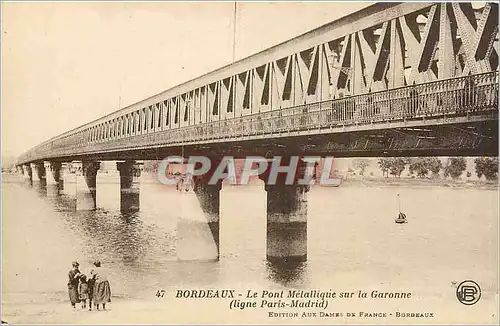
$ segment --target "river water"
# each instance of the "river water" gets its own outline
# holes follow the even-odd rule
[[[73,260],[79,261],[83,272],[90,267],[93,260],[99,259],[108,270],[113,294],[112,310],[118,311],[121,303],[134,302],[138,309],[173,309],[165,303],[159,308],[153,304],[157,290],[163,289],[172,294],[176,289],[207,288],[236,288],[275,289],[286,288],[335,290],[376,289],[387,291],[412,291],[414,297],[428,309],[435,308],[434,303],[448,300],[448,312],[466,320],[468,315],[461,315],[465,306],[457,302],[453,286],[465,279],[472,279],[482,286],[482,310],[475,310],[487,323],[498,318],[493,311],[498,303],[498,192],[493,190],[461,189],[441,187],[408,187],[358,186],[333,188],[313,187],[308,194],[308,262],[293,268],[278,268],[265,261],[266,221],[266,194],[261,184],[245,186],[224,186],[221,193],[221,262],[203,263],[177,261],[175,244],[177,216],[180,209],[178,192],[150,182],[142,182],[140,190],[141,211],[131,216],[122,216],[119,211],[119,184],[106,182],[98,176],[97,211],[75,212],[75,184],[66,183],[64,193],[59,196],[52,196],[36,185],[31,186],[14,177],[7,178],[2,185],[3,208],[2,237],[3,250],[2,271],[2,320],[18,322],[76,322],[73,315],[64,315],[63,311],[70,310],[66,288],[67,274]],[[393,222],[398,210],[396,193],[401,195],[402,207],[409,219],[409,224],[398,225]],[[133,320],[125,314],[111,319],[91,319],[95,322],[126,322]],[[225,301],[219,308],[222,315],[228,312]],[[266,323],[275,322],[262,316],[257,321]],[[289,319],[280,322],[295,323],[300,321]],[[228,319],[243,320],[237,314]],[[207,318],[207,322],[217,322],[218,318]],[[414,322],[435,322],[440,319],[434,319]],[[200,323],[205,321],[199,318],[190,321]],[[359,304],[348,308],[360,309]],[[138,321],[149,322],[145,317]]]

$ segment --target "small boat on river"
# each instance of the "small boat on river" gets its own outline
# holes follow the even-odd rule
[[[397,194],[398,200],[398,204],[399,212],[398,216],[395,220],[395,223],[399,224],[403,224],[408,223],[408,221],[405,213],[402,212],[401,209],[399,194]]]

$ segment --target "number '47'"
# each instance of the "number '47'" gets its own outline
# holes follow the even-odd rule
[[[157,290],[156,295],[156,297],[164,297],[165,291],[166,290]]]

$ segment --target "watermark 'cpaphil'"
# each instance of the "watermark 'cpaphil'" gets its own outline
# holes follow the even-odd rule
[[[248,184],[252,177],[258,177],[263,180],[269,185],[283,184],[284,185],[310,185],[314,184],[327,185],[340,185],[340,179],[337,175],[332,177],[332,170],[334,161],[333,157],[322,158],[318,156],[288,156],[286,157],[276,156],[270,159],[259,156],[249,156],[243,159],[243,166],[237,173],[236,160],[231,156],[225,156],[216,160],[205,156],[191,156],[186,159],[179,156],[170,156],[161,161],[157,170],[157,177],[159,182],[165,185],[175,185],[179,182],[178,178],[169,174],[169,165],[173,163],[178,164],[183,164],[185,168],[185,175],[190,177],[201,178],[209,185],[214,185],[224,180],[228,180],[232,184],[238,184],[243,185]],[[318,164],[322,161],[323,164]]]

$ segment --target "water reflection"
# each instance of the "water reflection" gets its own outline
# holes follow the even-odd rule
[[[120,207],[116,205],[116,196],[109,185],[100,185],[101,189],[100,194],[106,196],[95,211],[76,211],[76,193],[72,183],[66,184],[63,191],[56,185],[48,185],[42,181],[35,180],[33,186],[39,196],[47,199],[56,211],[60,213],[64,228],[70,230],[78,246],[85,249],[83,265],[89,265],[98,258],[105,265],[115,271],[114,278],[123,278],[125,283],[133,281],[132,275],[151,278],[148,282],[162,284],[160,282],[172,283],[181,286],[186,281],[186,286],[203,285],[216,285],[227,276],[229,264],[233,270],[234,263],[212,262],[178,261],[176,251],[176,217],[175,194],[158,195],[158,188],[144,186],[140,196],[150,197],[157,196],[159,201],[164,196],[169,202],[165,209],[161,209],[154,201],[147,201],[147,205],[152,205],[158,207],[143,207],[138,212],[121,212]],[[261,263],[257,260],[254,266],[247,266],[256,270],[271,282],[287,286],[303,284],[307,279],[307,264],[290,262],[286,263],[270,262]],[[242,252],[226,256],[247,259]],[[124,284],[123,288],[134,287],[129,284]],[[263,245],[266,239],[258,239]],[[174,270],[172,274],[163,272]],[[263,266],[261,270],[256,265]]]
[[[182,275],[186,275],[184,281],[186,282],[186,286],[206,285],[213,284],[219,284],[219,277],[221,273],[221,265],[217,262],[207,262],[185,261],[178,261],[175,267]],[[178,286],[182,286],[182,280],[180,285]]]
[[[56,196],[53,196],[49,197],[49,201],[53,204],[56,211],[61,212],[71,212],[76,211],[76,201],[75,199],[63,194],[59,191]]]
[[[118,211],[103,208],[99,208],[94,211],[76,211],[76,199],[74,194],[62,194],[57,186],[49,187],[35,180],[34,188],[40,197],[47,197],[48,201],[52,204],[56,211],[62,213],[63,221],[68,229],[75,233],[75,240],[85,247],[88,263],[97,258],[104,262],[113,264],[118,263],[131,267],[147,266],[149,261],[161,261],[175,258],[174,235],[169,233],[159,234],[158,229],[148,223],[144,223],[143,219],[148,219],[147,212],[139,212],[123,214]],[[56,196],[46,196],[50,192]],[[147,257],[152,255],[156,258]]]
[[[33,180],[29,178],[25,178],[22,183],[23,185],[27,185],[29,187],[33,187]]]
[[[46,191],[47,197],[55,197],[60,195],[61,194],[61,190],[59,185],[57,184],[47,184],[46,187]]]
[[[47,185],[45,180],[34,180],[33,183],[33,188],[35,188],[38,194],[45,197],[46,195],[47,197]]]
[[[300,262],[270,261],[266,261],[266,268],[268,277],[271,281],[275,282],[284,286],[296,285],[300,285],[305,283],[308,279],[307,274],[307,262]]]

